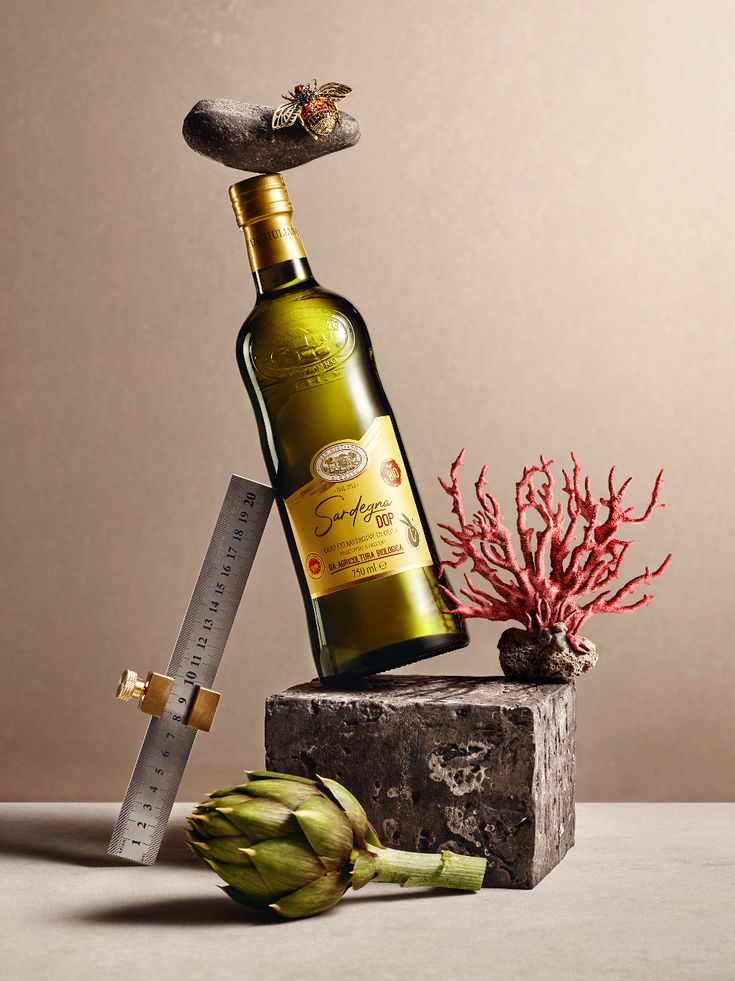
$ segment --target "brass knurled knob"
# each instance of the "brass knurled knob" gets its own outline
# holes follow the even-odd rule
[[[123,671],[117,689],[116,696],[119,700],[126,701],[134,697],[140,698],[145,687],[145,682],[138,679],[137,673],[129,668]]]
[[[125,669],[122,674],[117,687],[116,696],[119,700],[126,701],[132,699],[137,699],[139,708],[146,713],[160,718],[163,714],[168,698],[174,683],[173,678],[153,672],[149,672],[145,680],[139,677],[136,672],[130,669]]]

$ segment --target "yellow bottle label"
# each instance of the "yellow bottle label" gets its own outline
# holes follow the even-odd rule
[[[390,417],[384,416],[375,419],[361,439],[337,441],[320,448],[311,461],[312,480],[286,499],[285,503],[311,595],[315,598],[370,580],[433,564],[422,529],[414,497],[407,479],[405,466]]]

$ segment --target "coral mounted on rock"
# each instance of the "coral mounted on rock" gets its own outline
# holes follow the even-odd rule
[[[623,502],[632,477],[615,488],[615,466],[608,475],[608,497],[593,498],[588,476],[581,483],[581,470],[573,453],[571,473],[563,469],[565,502],[554,502],[553,462],[540,457],[540,464],[526,469],[516,487],[517,530],[520,547],[519,559],[511,534],[502,517],[497,498],[487,492],[487,466],[483,468],[474,488],[479,508],[468,518],[458,480],[464,449],[451,466],[450,482],[439,481],[452,500],[452,511],[459,525],[439,524],[446,534],[441,539],[453,549],[453,557],[442,564],[457,569],[469,562],[471,567],[459,597],[446,587],[441,588],[454,605],[451,612],[463,618],[482,618],[496,621],[517,620],[525,629],[506,629],[498,644],[504,673],[510,677],[568,680],[590,669],[598,661],[594,644],[578,632],[588,617],[603,613],[628,613],[650,604],[653,595],[646,593],[635,601],[625,603],[637,589],[662,574],[672,558],[670,553],[654,571],[647,566],[643,572],[613,590],[612,585],[619,577],[621,565],[634,541],[618,537],[622,526],[645,523],[656,508],[666,506],[659,499],[664,471],[658,473],[646,510],[636,518]],[[493,592],[481,588],[475,577],[481,577]]]

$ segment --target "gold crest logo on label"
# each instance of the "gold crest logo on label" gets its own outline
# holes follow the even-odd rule
[[[350,480],[362,473],[368,463],[368,454],[359,443],[350,441],[343,441],[331,444],[319,452],[314,459],[312,466],[313,473],[324,480],[335,483]]]

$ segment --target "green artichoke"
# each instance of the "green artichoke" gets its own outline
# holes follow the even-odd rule
[[[190,815],[189,842],[195,854],[229,884],[223,890],[232,898],[251,908],[269,909],[287,919],[315,915],[334,906],[350,886],[357,890],[372,880],[399,883],[404,886],[425,886],[472,890],[481,888],[487,860],[444,851],[440,854],[417,854],[383,847],[358,800],[336,781],[320,777],[315,780],[267,771],[251,771],[247,783],[213,792]]]

